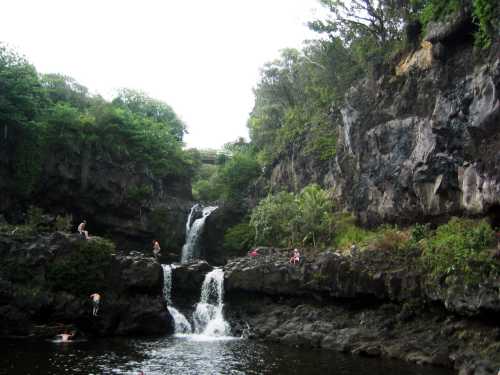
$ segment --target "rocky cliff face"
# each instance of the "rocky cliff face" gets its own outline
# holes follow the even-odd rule
[[[83,219],[87,219],[89,232],[96,234],[105,234],[119,244],[121,249],[133,250],[146,248],[155,237],[169,251],[180,252],[184,239],[184,226],[191,204],[191,190],[189,178],[175,176],[157,177],[141,164],[130,160],[117,160],[105,151],[93,152],[86,150],[74,150],[78,158],[74,160],[68,160],[66,156],[55,153],[49,157],[44,166],[42,177],[33,194],[28,200],[17,197],[8,184],[9,176],[5,176],[0,183],[0,192],[2,196],[0,203],[0,213],[12,222],[22,221],[22,213],[28,205],[42,207],[45,211],[56,214],[72,214],[76,225]]]
[[[332,188],[341,204],[355,213],[363,223],[376,224],[383,222],[411,222],[455,214],[478,214],[498,217],[500,202],[500,63],[497,44],[489,58],[478,59],[478,51],[474,51],[469,18],[458,18],[450,23],[431,25],[421,48],[404,57],[391,73],[361,82],[351,89],[341,112],[342,117],[335,160],[318,167],[314,161],[291,157],[279,162],[271,173],[271,184],[290,187],[316,182]]]
[[[91,243],[100,240],[96,238],[85,242],[80,236],[58,232],[45,236],[19,239],[13,236],[0,235],[0,254],[2,261],[0,268],[0,336],[27,336],[35,334],[40,331],[40,326],[63,324],[70,324],[87,334],[103,336],[116,335],[158,335],[172,332],[172,321],[164,302],[162,292],[163,279],[161,266],[155,261],[138,253],[134,255],[120,255],[112,254],[108,257],[99,257],[99,248],[94,248]],[[89,295],[95,292],[101,293],[102,299],[98,317],[92,317],[92,308]],[[93,255],[85,257],[82,252]],[[82,243],[91,247],[81,247]]]

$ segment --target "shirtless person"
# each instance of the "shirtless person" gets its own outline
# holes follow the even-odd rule
[[[160,253],[161,249],[158,241],[156,240],[154,240],[153,243],[153,254],[157,259],[160,255]]]
[[[91,300],[92,298],[93,308],[92,315],[95,316],[97,316],[99,308],[100,301],[101,297],[100,294],[96,293],[92,294],[90,296]]]
[[[77,229],[80,234],[80,235],[84,236],[86,240],[89,238],[88,233],[87,229],[86,231],[85,228],[86,224],[86,220],[83,220],[83,222],[79,224],[78,229]]]

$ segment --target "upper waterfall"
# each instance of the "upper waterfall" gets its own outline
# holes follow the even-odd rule
[[[181,263],[185,264],[200,256],[199,249],[199,238],[202,233],[206,218],[215,210],[219,207],[215,206],[211,206],[203,207],[202,212],[202,216],[191,223],[192,216],[199,204],[195,204],[191,209],[186,225],[186,241],[182,249]]]

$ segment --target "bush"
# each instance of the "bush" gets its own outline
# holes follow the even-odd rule
[[[224,245],[223,243],[224,250],[235,255],[242,255],[249,251],[254,242],[255,234],[253,227],[248,223],[240,223],[226,230],[224,237]]]
[[[346,214],[340,214],[336,216],[334,225],[335,231],[335,240],[334,242],[337,248],[344,250],[350,248],[354,243],[359,247],[367,245],[375,236],[374,232],[361,228],[355,225],[355,219],[352,215]]]
[[[58,259],[49,265],[47,271],[47,279],[53,290],[65,291],[75,295],[86,295],[96,291],[106,289],[105,279],[110,267],[112,258],[112,254],[115,250],[114,244],[108,240],[99,238],[95,238],[87,241],[79,241],[69,256]]]
[[[314,247],[330,244],[333,231],[333,205],[328,193],[317,185],[313,184],[306,187],[298,194],[283,192],[274,195],[270,195],[261,201],[258,206],[254,208],[251,215],[250,224],[253,228],[256,235],[256,243],[274,246],[286,246],[310,244]]]
[[[488,247],[493,245],[495,240],[494,232],[489,224],[485,220],[477,221],[466,219],[453,218],[446,224],[438,227],[434,235],[424,242],[424,249],[423,258],[424,264],[430,273],[435,278],[439,278],[451,275],[459,276],[467,283],[476,283],[487,277],[497,275],[500,270],[498,265],[491,260],[489,253],[485,251]]]
[[[380,228],[375,238],[374,245],[376,248],[385,250],[398,251],[408,249],[410,245],[411,235],[409,232],[400,230],[395,227],[385,226]]]
[[[71,214],[67,215],[57,215],[56,218],[54,226],[57,231],[70,231],[72,226],[73,218]]]

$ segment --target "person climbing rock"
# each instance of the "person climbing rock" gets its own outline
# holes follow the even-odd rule
[[[92,314],[93,316],[97,316],[99,308],[101,296],[97,293],[93,293],[95,294],[91,294],[90,297],[92,300],[93,307]]]
[[[289,263],[294,264],[296,264],[300,262],[300,253],[298,249],[296,247],[293,251],[292,257],[290,258]]]
[[[153,243],[153,254],[155,258],[158,258],[160,255],[161,247],[160,249],[160,245],[158,241],[159,240],[154,240]]]
[[[85,230],[86,224],[87,223],[86,220],[82,220],[84,221],[78,225],[78,229],[77,229],[80,234],[81,235],[87,240],[89,237],[88,232],[89,231]]]

